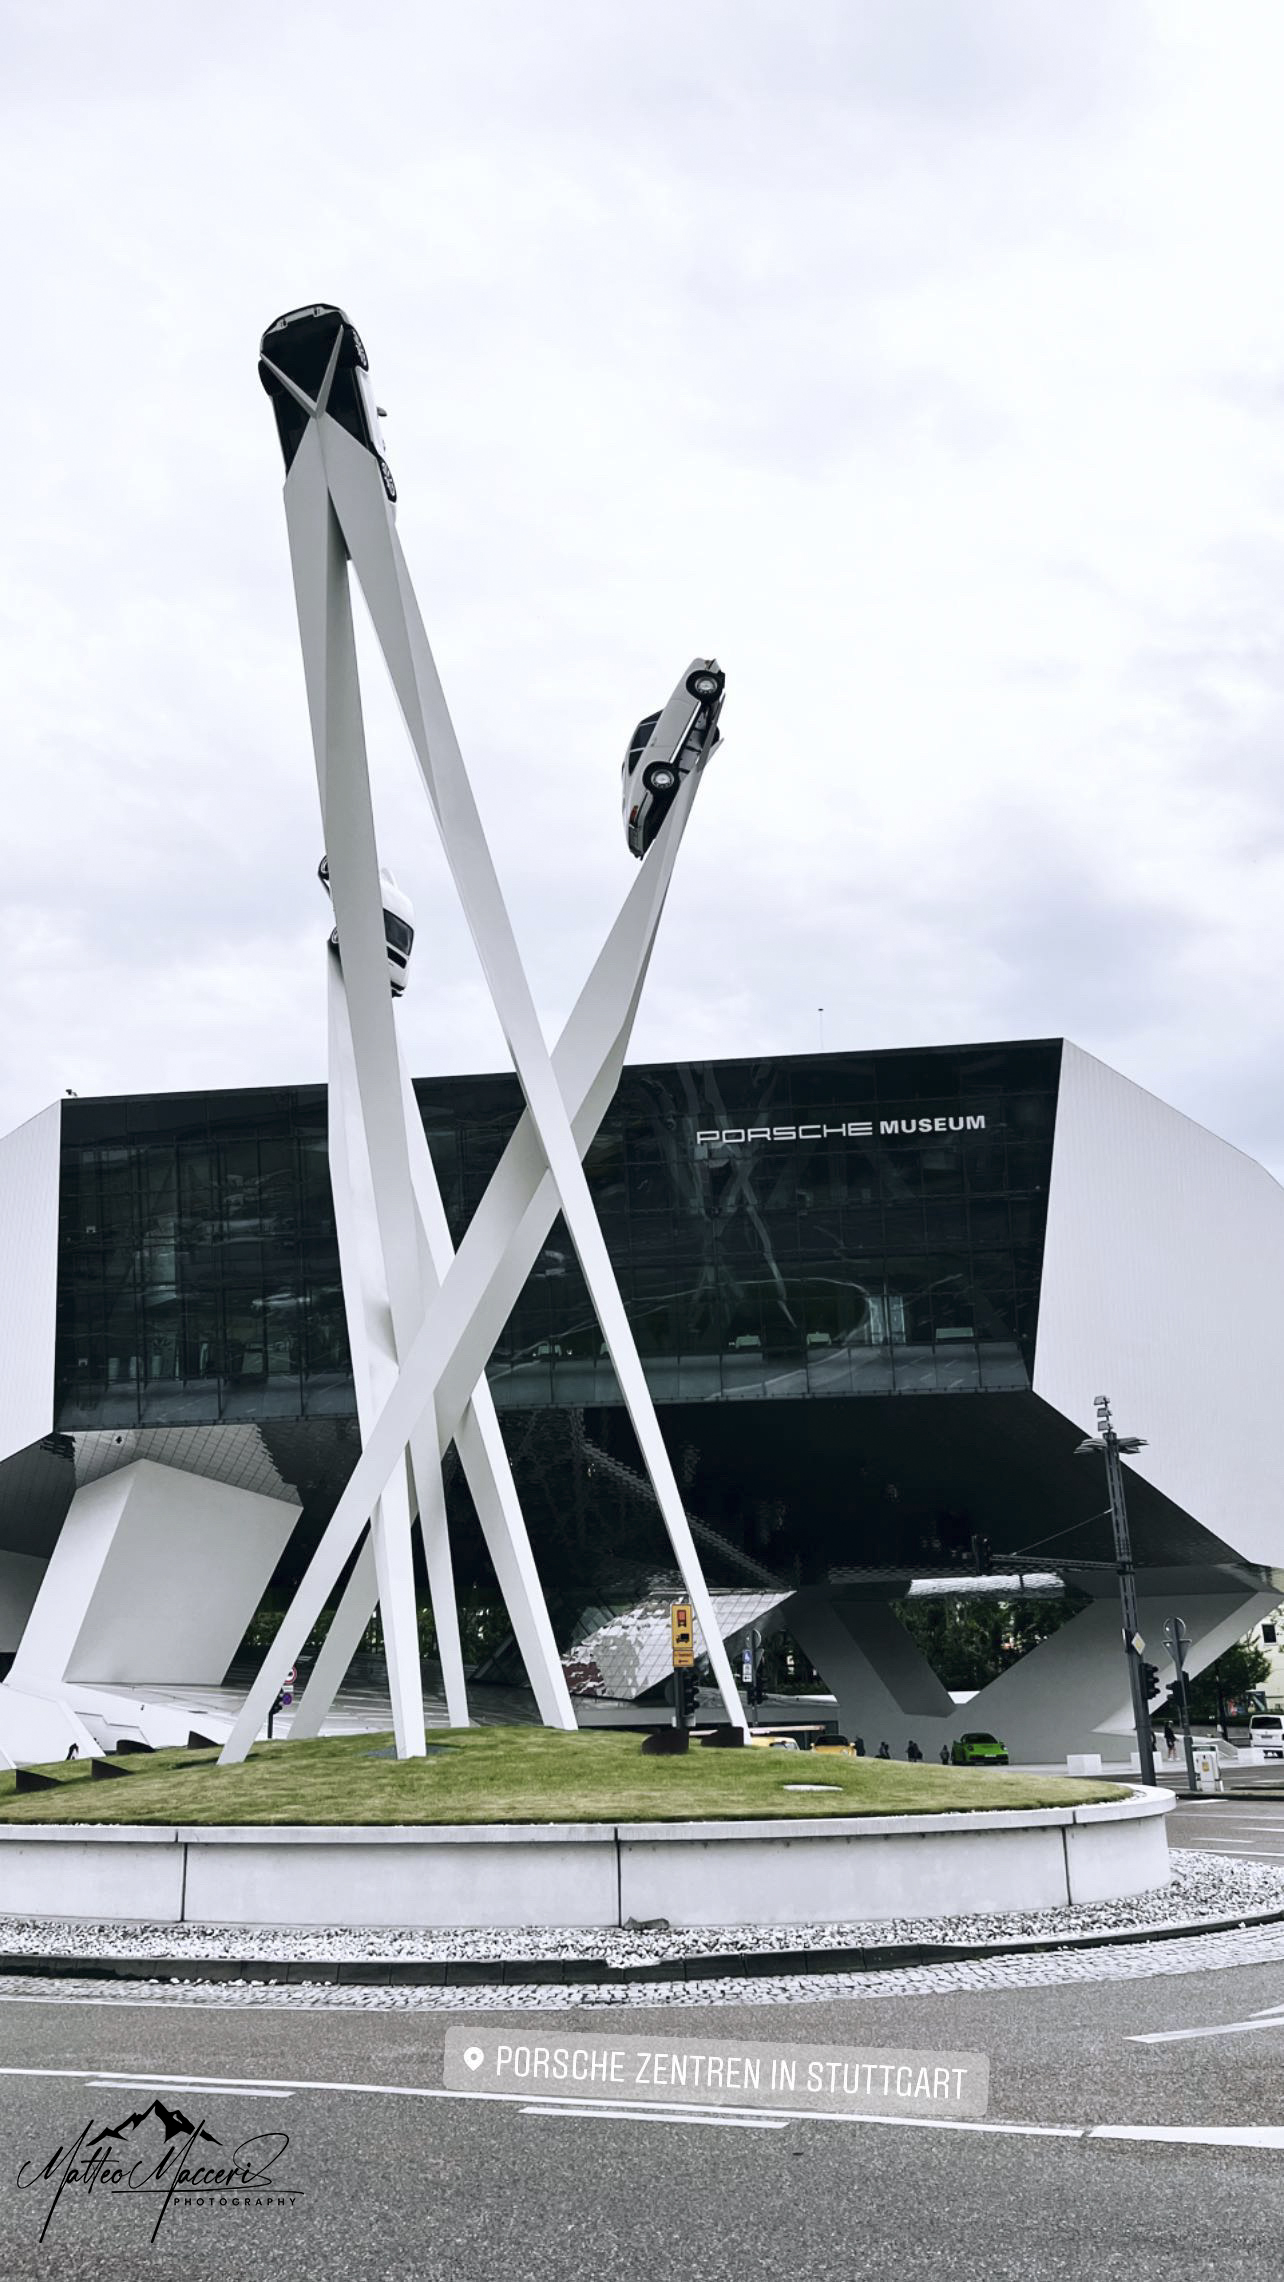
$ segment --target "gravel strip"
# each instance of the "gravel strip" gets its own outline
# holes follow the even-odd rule
[[[1284,1964],[1284,1926],[1275,1925],[1086,1951],[1014,1956],[863,1972],[623,1986],[528,1984],[450,1990],[417,1986],[391,1988],[257,1982],[145,1982],[101,1984],[72,1978],[34,1982],[24,1977],[0,1976],[0,2003],[63,2003],[151,2008],[278,2009],[312,2012],[553,2013],[629,2009],[705,2009],[994,1992],[1093,1982],[1114,1982],[1193,1974],[1260,1964]]]
[[[970,1949],[991,1944],[1057,1941],[1129,1935],[1284,1912],[1284,1872],[1196,1848],[1172,1850],[1172,1876],[1167,1885],[1129,1900],[1032,1912],[767,1927],[749,1924],[695,1929],[566,1929],[260,1928],[52,1919],[0,1918],[0,1956],[189,1961],[376,1964],[538,1962],[600,1960],[615,1968],[633,1968],[716,1955],[950,1945]]]

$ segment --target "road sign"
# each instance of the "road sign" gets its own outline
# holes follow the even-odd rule
[[[1219,1755],[1214,1747],[1196,1747],[1193,1753],[1197,1790],[1202,1793],[1221,1793],[1223,1789]]]
[[[1145,1640],[1138,1632],[1134,1632],[1131,1636],[1129,1643],[1135,1655],[1141,1658],[1145,1647]]]
[[[672,1666],[676,1670],[694,1667],[695,1659],[693,1610],[689,1604],[680,1602],[671,1605]]]

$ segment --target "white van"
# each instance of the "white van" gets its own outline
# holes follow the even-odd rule
[[[1249,1747],[1261,1750],[1265,1758],[1284,1760],[1284,1716],[1277,1713],[1259,1713],[1251,1716],[1249,1724]]]

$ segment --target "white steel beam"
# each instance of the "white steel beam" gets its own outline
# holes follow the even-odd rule
[[[346,870],[345,913],[334,899],[346,969],[349,924],[360,950],[361,1008],[350,1002],[362,1117],[368,1139],[398,1369],[349,1482],[230,1735],[223,1760],[243,1758],[285,1668],[293,1661],[409,1445],[420,1489],[428,1487],[419,1449],[432,1437],[432,1473],[440,1496],[439,1452],[453,1435],[482,1492],[477,1502],[533,1682],[564,1719],[570,1708],[484,1375],[486,1359],[561,1206],[729,1717],[742,1725],[743,1714],[679,1492],[580,1160],[616,1085],[700,764],[688,772],[552,1057],[543,1036],[373,456],[322,411],[314,410],[287,476],[286,497],[323,809],[342,753],[359,756],[359,794],[345,790],[345,821],[368,835],[363,864]],[[528,1106],[452,1261],[439,1194],[404,1069],[395,1137],[376,1148],[371,1124],[391,1109],[387,1040],[394,1046],[352,636],[345,550],[357,571]],[[370,1558],[364,1548],[342,1600],[340,1632],[326,1661],[326,1687],[369,1586]],[[381,923],[377,954],[385,1022],[374,1020],[375,918]],[[416,1240],[391,1257],[410,1200]],[[410,1295],[407,1255],[417,1271],[418,1294]],[[320,598],[315,562],[320,555],[327,571]],[[353,874],[365,875],[360,917]],[[326,825],[333,893],[336,862]],[[336,341],[320,402],[335,371]]]
[[[679,1490],[586,1178],[566,1105],[544,1037],[404,559],[389,503],[372,456],[326,415],[318,423],[330,495],[380,643],[463,906],[598,1320],[681,1573],[705,1639],[710,1666],[729,1719],[740,1722],[743,1713]]]
[[[245,1756],[284,1677],[317,1621],[422,1407],[435,1403],[442,1446],[455,1434],[464,1405],[552,1227],[559,1205],[528,1110],[520,1119],[469,1225],[394,1386],[271,1644],[221,1755],[226,1764]],[[554,1051],[554,1066],[572,1111],[576,1146],[586,1151],[615,1090],[697,778],[687,777],[652,849],[642,865]],[[738,1724],[745,1719],[737,1697]]]
[[[374,837],[345,548],[327,496],[315,434],[310,427],[299,454],[299,482],[287,499],[287,522],[333,906],[342,950],[351,1070],[359,1100],[379,1244],[375,1257],[349,1228],[349,1274],[355,1266],[362,1295],[377,1282],[387,1296],[393,1338],[408,1347],[423,1317],[418,1295],[416,1226],[400,1100],[377,855]],[[384,1484],[371,1521],[398,1755],[422,1756],[425,1745],[409,1497],[403,1465]],[[370,1383],[379,1349],[371,1344],[355,1372],[359,1418],[386,1390]],[[341,1221],[354,1172],[351,1156],[335,1189],[336,1217]],[[364,1312],[349,1305],[354,1324]]]

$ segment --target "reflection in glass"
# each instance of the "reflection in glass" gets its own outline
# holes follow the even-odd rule
[[[1041,1044],[627,1069],[585,1165],[645,1368],[659,1402],[1027,1389],[1033,1353],[1060,1047]],[[327,1160],[324,1090],[305,1088],[64,1105],[57,1353],[58,1424],[354,1414]],[[619,1394],[572,1245],[559,1218],[498,1343],[489,1369],[500,1406],[579,1408],[617,1403]],[[421,1081],[415,1090],[456,1242],[517,1124],[521,1097],[511,1076]]]

